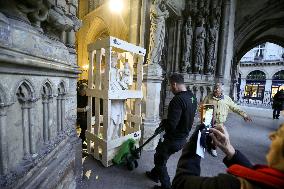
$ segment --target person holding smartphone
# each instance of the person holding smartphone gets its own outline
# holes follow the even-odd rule
[[[202,107],[202,104],[213,104],[214,106],[214,119],[215,125],[219,125],[223,126],[226,121],[229,111],[230,110],[243,117],[243,119],[247,122],[253,120],[246,113],[246,112],[240,109],[238,105],[234,103],[232,99],[228,96],[223,94],[223,87],[222,83],[216,83],[213,87],[213,93],[212,93],[205,97],[201,104]],[[217,156],[217,151],[213,149],[211,151],[211,155],[215,157]]]
[[[170,178],[168,174],[166,165],[169,158],[172,154],[181,150],[186,142],[186,138],[187,138],[192,127],[197,107],[197,102],[194,96],[191,91],[187,91],[186,87],[184,83],[184,79],[182,75],[174,73],[176,74],[171,75],[169,79],[170,83],[171,90],[175,96],[173,98],[170,102],[168,108],[168,113],[167,118],[164,122],[164,128],[165,132],[164,137],[163,135],[164,140],[159,142],[154,155],[154,161],[155,167],[150,171],[146,171],[146,176],[156,183],[161,182],[160,186],[156,185],[154,188],[170,189],[171,185]]]
[[[224,164],[228,167],[227,174],[223,173],[212,177],[200,177],[201,168],[200,165],[201,157],[195,153],[197,139],[199,128],[197,128],[184,148],[178,163],[176,174],[173,180],[172,189],[247,189],[284,189],[284,124],[282,124],[277,131],[271,133],[269,137],[271,141],[270,149],[266,156],[267,165],[257,165],[253,166],[249,160],[239,151],[233,147],[229,139],[229,135],[225,127],[220,126],[214,128],[210,128],[210,134],[215,144],[226,155],[223,160]]]

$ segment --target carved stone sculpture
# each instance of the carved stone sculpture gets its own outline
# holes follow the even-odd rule
[[[192,23],[191,16],[189,16],[184,29],[184,49],[182,63],[183,61],[182,72],[184,73],[188,72],[191,73],[191,58],[192,44],[193,32],[192,27]]]
[[[218,29],[216,25],[217,24],[215,18],[213,22],[214,23],[210,23],[210,27],[208,31],[208,36],[206,40],[207,48],[207,58],[206,65],[205,74],[213,74],[214,72],[214,68],[216,60],[215,52],[216,44],[216,39],[218,31]]]
[[[125,100],[112,100],[111,103],[111,123],[108,128],[108,140],[113,139],[120,137],[121,133],[121,128],[124,122],[125,108],[124,104]],[[116,53],[112,53],[111,60],[110,77],[110,89],[114,91],[122,90],[123,88],[124,87],[120,84],[122,83],[120,79],[120,73],[117,67],[116,67],[118,59],[118,55]]]
[[[124,65],[124,69],[120,71],[121,77],[120,85],[122,86],[122,89],[126,89],[130,88],[128,87],[131,83],[131,72],[130,67],[128,62],[125,62]]]
[[[220,19],[221,11],[220,7],[216,7],[212,12],[213,12],[209,20],[208,36],[206,39],[206,47],[207,45],[206,57],[205,74],[210,74],[208,75],[214,74],[214,70],[216,63],[216,43],[219,27],[219,23]]]
[[[150,38],[149,48],[147,60],[147,64],[157,64],[160,62],[161,58],[162,51],[164,46],[165,30],[165,21],[167,17],[168,19],[169,14],[163,1],[159,0],[155,0],[154,2],[151,6],[150,21],[151,19]]]
[[[117,54],[113,53],[112,54],[111,60],[110,75],[110,90],[122,90],[122,87],[120,83],[120,78],[119,69],[116,67],[118,59]]]
[[[206,32],[204,26],[204,19],[200,14],[197,19],[197,24],[195,38],[195,56],[194,73],[201,73],[204,65],[205,49],[204,43],[206,36]]]

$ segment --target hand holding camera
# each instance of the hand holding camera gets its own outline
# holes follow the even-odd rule
[[[235,149],[234,148],[231,144],[229,139],[229,135],[225,127],[218,126],[214,128],[210,128],[210,132],[209,136],[212,138],[214,145],[215,145],[221,149],[227,156],[228,159],[231,159],[235,153]]]

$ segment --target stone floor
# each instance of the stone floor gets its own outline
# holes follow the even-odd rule
[[[251,108],[246,111],[253,116],[253,122],[249,123],[245,123],[242,118],[231,113],[228,118],[227,125],[228,131],[230,135],[232,144],[238,149],[248,156],[248,157],[253,163],[260,164],[265,164],[265,154],[267,153],[270,142],[268,138],[268,134],[279,126],[279,124],[284,122],[283,114],[279,120],[271,120],[272,111],[263,114],[261,109]],[[126,168],[119,166],[112,166],[108,168],[103,167],[100,163],[89,156],[85,156],[83,159],[83,168],[84,170],[81,188],[88,189],[109,189],[113,188],[118,189],[130,189],[151,188],[155,184],[149,180],[144,176],[145,171],[150,170],[153,165],[153,159],[154,151],[142,152],[142,156],[139,162],[138,168],[132,171],[128,171]],[[218,157],[214,158],[207,154],[202,162],[202,176],[213,176],[225,171],[225,167],[222,162],[223,156],[222,152],[218,151]],[[171,156],[167,164],[169,175],[173,178],[176,168],[177,162],[180,156],[180,152]]]

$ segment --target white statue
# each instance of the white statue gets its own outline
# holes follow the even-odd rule
[[[147,60],[147,64],[157,64],[160,62],[161,58],[162,51],[164,46],[165,30],[165,21],[168,16],[169,16],[169,12],[166,9],[166,7],[164,1],[159,0],[155,0],[153,4],[151,6],[150,21],[151,19],[150,38],[149,48]]]
[[[120,75],[119,70],[116,66],[118,62],[118,57],[116,53],[112,53],[111,59],[110,76],[110,90],[122,90],[122,86],[120,84]]]
[[[126,90],[128,89],[130,84],[131,84],[131,72],[130,67],[128,62],[126,61],[124,64],[124,68],[121,72],[120,70],[121,75],[121,79],[120,83],[122,87],[122,89]]]
[[[108,127],[108,135],[107,140],[115,139],[121,136],[121,130],[124,123],[125,109],[125,100],[111,100],[111,118],[110,122],[111,122]],[[122,83],[120,79],[120,72],[119,70],[116,66],[118,62],[118,57],[117,53],[112,53],[111,59],[110,76],[110,90],[114,91],[123,90],[124,88],[121,83]]]

